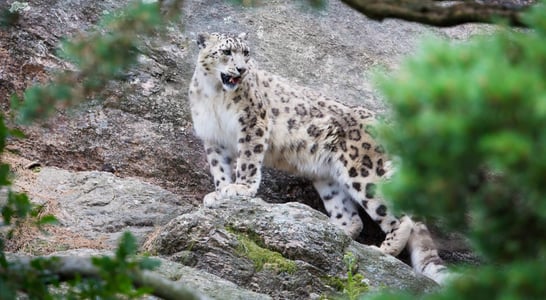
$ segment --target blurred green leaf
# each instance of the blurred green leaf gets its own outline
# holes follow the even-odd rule
[[[47,215],[40,218],[39,219],[36,224],[36,225],[40,227],[46,225],[55,225],[59,223],[56,217],[52,215]]]
[[[143,257],[139,262],[139,268],[143,270],[153,270],[159,267],[161,263],[160,261],[156,259],[152,259],[147,257]]]
[[[116,251],[116,258],[122,260],[132,255],[135,255],[137,250],[137,243],[135,237],[129,232],[124,232],[122,236],[117,250]]]
[[[408,59],[394,76],[379,78],[379,86],[392,105],[394,120],[392,125],[380,127],[381,136],[390,152],[401,159],[398,173],[381,188],[384,195],[395,202],[395,206],[401,210],[430,218],[442,218],[450,228],[466,232],[474,248],[484,258],[485,264],[469,271],[445,290],[426,297],[432,299],[542,299],[546,292],[543,282],[546,282],[546,184],[546,85],[546,8],[543,2],[531,9],[525,18],[533,30],[525,31],[500,28],[493,35],[476,37],[462,44],[436,40],[428,40],[413,58]],[[381,295],[381,299],[406,296]]]

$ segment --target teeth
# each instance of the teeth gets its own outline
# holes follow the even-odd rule
[[[241,77],[239,76],[230,76],[225,74],[221,74],[222,78],[222,81],[227,84],[236,85],[241,81]]]

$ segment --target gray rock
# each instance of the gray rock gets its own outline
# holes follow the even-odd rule
[[[110,173],[94,171],[82,172],[72,172],[56,168],[45,167],[36,173],[32,183],[24,188],[35,203],[49,205],[55,203],[54,213],[60,221],[60,225],[91,240],[105,240],[110,247],[116,246],[119,235],[126,231],[131,231],[140,241],[158,226],[165,224],[173,218],[189,211],[193,208],[183,197],[176,195],[157,186],[143,182],[137,179],[127,178],[120,178]],[[24,184],[17,181],[17,185]]]
[[[347,267],[343,262],[343,257],[346,252],[353,253],[358,262],[358,271],[369,281],[370,291],[386,288],[409,290],[417,293],[428,292],[435,288],[436,284],[429,279],[415,273],[407,265],[392,257],[384,255],[373,248],[353,241],[340,230],[328,221],[327,217],[307,206],[299,203],[269,204],[258,198],[250,199],[241,198],[227,201],[218,209],[201,209],[175,218],[152,235],[145,248],[152,253],[161,255],[230,280],[242,287],[259,291],[280,299],[294,299],[309,298],[311,294],[323,294],[333,292],[326,277],[345,277],[347,272]],[[240,235],[251,237],[261,247],[280,254],[295,266],[293,270],[275,267],[259,269],[250,257],[240,252],[241,242]]]
[[[232,282],[207,272],[197,269],[185,266],[179,263],[160,258],[152,257],[160,260],[161,264],[160,268],[156,272],[166,277],[167,278],[180,283],[207,296],[212,299],[222,300],[227,299],[239,300],[254,299],[259,300],[264,299],[271,299],[271,297],[265,294],[257,293],[240,287]]]

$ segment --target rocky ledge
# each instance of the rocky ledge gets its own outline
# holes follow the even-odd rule
[[[430,291],[437,287],[434,282],[413,272],[410,267],[397,259],[382,254],[373,248],[353,241],[334,225],[330,223],[325,215],[302,203],[270,204],[258,198],[242,198],[226,200],[217,210],[188,205],[178,196],[159,187],[133,178],[120,178],[108,172],[74,172],[48,167],[31,170],[22,168],[16,168],[16,187],[27,192],[36,203],[41,203],[45,212],[52,213],[58,217],[60,224],[50,228],[48,235],[40,235],[34,232],[31,238],[17,240],[18,245],[8,244],[8,248],[18,246],[20,251],[38,254],[59,253],[68,248],[72,254],[78,253],[76,249],[112,249],[122,232],[129,230],[142,242],[144,252],[161,258],[162,264],[158,271],[162,275],[201,292],[211,298],[224,299],[228,294],[230,299],[293,299],[312,298],[339,293],[349,270],[343,256],[350,255],[355,259],[351,272],[361,274],[363,287],[371,291],[382,289],[403,289],[420,293]],[[88,250],[80,250],[86,255]],[[20,165],[29,163],[22,161]]]

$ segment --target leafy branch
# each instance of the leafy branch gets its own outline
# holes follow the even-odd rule
[[[535,1],[529,1],[525,4],[520,5],[512,4],[508,4],[502,1],[453,1],[431,0],[424,1],[418,0],[341,0],[345,3],[368,17],[375,20],[383,20],[387,18],[395,18],[441,27],[445,27],[458,25],[466,23],[494,23],[503,20],[513,26],[527,27],[527,23],[523,19],[523,12]]]

